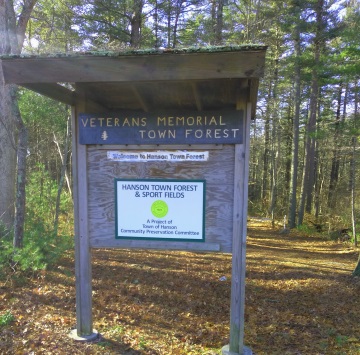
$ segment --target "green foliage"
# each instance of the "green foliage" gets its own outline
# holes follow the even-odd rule
[[[27,208],[26,230],[37,230],[41,233],[47,230],[51,230],[52,227],[57,189],[55,182],[50,179],[49,173],[42,164],[37,164],[36,169],[33,170],[28,178],[26,202]]]
[[[30,270],[34,271],[44,269],[51,265],[55,264],[59,258],[63,255],[63,253],[71,247],[71,237],[59,237],[52,234],[42,233],[37,230],[33,230],[25,235],[26,241],[22,249],[16,251],[13,258],[14,261],[19,263],[20,268],[25,271]]]
[[[147,342],[145,338],[144,337],[140,337],[139,344],[140,349],[145,350],[147,346]]]
[[[15,320],[15,319],[11,312],[10,311],[6,311],[4,314],[0,315],[0,326],[6,326],[8,325]]]
[[[55,206],[58,188],[57,182],[53,180],[43,164],[37,164],[36,168],[32,170],[28,178],[27,189],[27,209],[26,230],[36,230],[47,233],[53,230],[55,214]],[[63,192],[60,205],[60,211],[63,221],[62,225],[60,225],[60,231],[65,231],[60,234],[72,234],[72,230],[67,230],[69,223],[72,225],[72,213],[73,209],[71,195],[67,192]]]
[[[328,215],[326,225],[332,230],[350,226],[351,207],[349,186],[352,174],[350,160],[354,160],[355,177],[359,170],[358,143],[351,140],[359,135],[358,99],[360,51],[359,46],[360,10],[357,1],[324,3],[320,18],[316,18],[317,1],[236,1],[230,2],[191,0],[178,2],[151,0],[143,1],[119,1],[101,0],[89,3],[74,0],[56,1],[42,0],[36,3],[26,37],[35,41],[27,43],[27,52],[69,52],[84,49],[116,50],[129,48],[132,42],[132,34],[139,34],[139,47],[184,47],[205,46],[214,42],[215,25],[221,17],[222,44],[265,43],[268,47],[265,75],[260,84],[257,115],[257,130],[252,138],[249,195],[251,199],[249,209],[251,214],[281,217],[288,214],[292,155],[293,125],[296,109],[296,102],[300,102],[299,117],[300,141],[296,140],[299,151],[296,181],[298,206],[301,200],[303,173],[304,163],[307,159],[305,139],[311,136],[316,147],[315,183],[306,186],[314,186],[312,208],[311,214],[316,215],[315,211]],[[54,256],[59,237],[54,236],[55,200],[60,173],[61,162],[54,138],[62,145],[68,107],[21,88],[19,100],[21,111],[29,132],[29,141],[26,232],[23,256],[18,255],[20,261],[26,258],[26,253],[31,254],[39,267],[43,267],[48,259],[33,257],[41,255]],[[73,234],[68,229],[72,224],[71,196],[65,192],[62,196],[59,229],[61,235]],[[316,129],[307,135],[307,125],[312,94],[315,88],[319,93],[317,106]],[[0,249],[0,263],[14,257],[7,231],[2,232],[0,226],[0,242],[9,245]],[[294,72],[300,66],[300,94],[295,100]],[[298,226],[299,230],[309,234],[319,233],[311,223]],[[300,53],[295,53],[295,43],[299,43]],[[356,195],[359,196],[359,184],[355,183]],[[315,56],[319,40],[320,56]],[[317,90],[312,84],[313,78],[318,84]],[[218,12],[220,3],[224,10]],[[359,203],[354,206],[359,211]]]
[[[12,232],[8,230],[0,220],[0,240],[7,237],[7,236]]]
[[[43,164],[50,173],[52,179],[59,181],[61,168],[60,156],[54,140],[59,141],[60,147],[64,145],[63,141],[66,133],[67,125],[67,117],[70,115],[69,110],[65,105],[33,92],[29,90],[22,89],[19,93],[19,105],[23,119],[26,124],[29,136],[28,145],[27,168],[27,174],[31,174],[33,169],[36,171],[38,170],[38,163]]]
[[[71,237],[65,236],[57,236],[52,233],[46,233],[46,231],[39,229],[34,229],[25,233],[23,249],[14,249],[10,238],[3,239],[0,243],[0,268],[4,268],[11,265],[14,270],[29,271],[35,271],[45,269],[50,266],[55,264],[65,251],[69,249],[73,246],[73,241]]]
[[[80,41],[81,34],[74,30],[74,18],[77,6],[80,4],[78,0],[55,1],[51,0],[39,0],[34,8],[33,13],[29,22],[29,36],[33,41],[28,42],[25,50],[32,53],[47,52],[63,52],[76,49]]]
[[[0,270],[4,268],[7,266],[11,265],[12,258],[13,256],[12,235],[6,235],[8,236],[2,238],[0,241]],[[4,275],[5,277],[5,273],[1,273],[3,277]]]
[[[73,247],[73,238],[69,236],[73,233],[67,229],[68,216],[72,214],[72,202],[71,197],[64,192],[60,207],[63,220],[58,229],[68,234],[56,235],[53,230],[54,226],[54,209],[57,191],[57,184],[50,177],[44,166],[40,164],[34,169],[28,178],[27,191],[27,212],[25,225],[24,242],[23,248],[14,250],[12,243],[12,237],[11,233],[1,239],[0,244],[0,267],[10,264],[23,271],[34,271],[44,269],[54,264],[62,255],[67,250]]]
[[[315,227],[305,223],[302,224],[297,226],[296,229],[300,232],[305,233],[303,234],[309,235],[314,234],[316,232],[316,228]]]
[[[23,269],[45,269],[47,265],[55,263],[64,251],[72,246],[72,239],[68,236],[59,236],[54,234],[53,229],[54,226],[55,204],[57,192],[57,183],[53,181],[43,165],[39,164],[35,170],[29,176],[27,188],[27,216],[25,228],[25,238],[24,248],[17,253],[16,257],[20,263]],[[60,209],[63,216],[72,213],[72,204],[71,197],[64,192],[61,201]],[[26,257],[29,255],[33,256],[30,258]]]

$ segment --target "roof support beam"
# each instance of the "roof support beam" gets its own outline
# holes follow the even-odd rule
[[[202,111],[203,107],[201,99],[198,88],[196,82],[192,82],[192,85],[191,83],[193,94],[195,99],[196,105],[198,111]]]
[[[100,101],[97,97],[91,90],[87,90],[86,84],[85,86],[84,83],[76,83],[76,91],[78,95],[78,96],[82,96],[86,98],[86,101],[87,109],[92,109],[90,110],[95,112],[99,111],[107,111],[110,109],[104,103]]]
[[[142,108],[145,112],[147,112],[149,111],[149,107],[148,105],[143,98],[139,92],[136,86],[135,85],[131,85],[131,90],[132,90],[134,95]]]
[[[22,84],[22,86],[26,88],[53,99],[69,105],[74,105],[76,100],[76,93],[65,87],[55,83],[30,83],[28,84]]]

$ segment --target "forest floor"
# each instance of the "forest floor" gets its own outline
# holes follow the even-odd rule
[[[26,276],[0,277],[0,315],[10,314],[14,317],[13,321],[0,326],[0,354],[119,354],[130,355],[153,354],[166,355],[189,354],[220,355],[222,346],[228,343],[231,275],[231,256],[226,254],[127,250],[94,250],[93,255],[93,323],[100,336],[96,341],[88,343],[75,342],[67,336],[75,326],[75,286],[73,253],[64,256],[57,268]],[[249,224],[247,251],[247,275],[245,321],[245,344],[257,355],[273,355],[360,354],[360,279],[351,276],[356,263],[358,255],[350,244],[325,240],[317,235],[305,236],[294,230],[289,234],[282,234],[264,221],[252,219]]]

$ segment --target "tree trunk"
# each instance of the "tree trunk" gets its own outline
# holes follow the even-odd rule
[[[291,172],[291,176],[289,214],[289,228],[294,228],[296,225],[297,192],[298,158],[299,160],[299,125],[300,115],[301,93],[301,73],[300,58],[301,54],[300,31],[300,26],[298,22],[297,22],[294,29],[294,36],[295,58],[296,56],[295,62],[294,95],[295,107],[292,130],[293,134],[293,146],[292,153]],[[296,16],[296,20],[299,20],[300,14],[300,10],[297,5],[295,9]]]
[[[292,109],[293,111],[292,102],[292,98],[290,98],[288,104],[288,108],[287,119],[285,127],[285,153],[286,159],[285,163],[284,182],[284,190],[282,196],[282,205],[286,208],[285,206],[289,206],[288,204],[289,198],[291,179],[292,151],[293,153],[293,136],[292,132],[293,128],[293,120]],[[284,212],[287,214],[288,211]]]
[[[316,132],[316,126],[318,107],[319,88],[318,69],[320,62],[320,56],[323,40],[323,14],[324,0],[318,0],[316,4],[316,29],[314,41],[314,62],[312,72],[310,106],[310,112],[307,127],[307,134],[305,147],[306,149],[306,157],[304,171],[304,177],[302,187],[303,198],[305,203],[305,212],[311,213],[312,211],[313,194],[315,182],[315,160],[316,138],[315,136]],[[303,211],[299,212],[299,214],[303,215]]]
[[[314,189],[314,212],[315,220],[317,223],[320,215],[320,198],[322,187],[322,182],[321,165],[319,153],[319,148],[317,144],[316,146],[315,155],[314,176],[315,180]]]
[[[300,199],[299,203],[298,214],[297,225],[299,226],[303,224],[304,215],[305,209],[305,188],[304,184],[305,176],[305,164],[306,158],[305,153],[306,153],[304,148],[304,155],[303,164],[304,166],[302,170],[302,179],[300,195]]]
[[[171,48],[171,22],[172,6],[172,2],[169,0],[167,2],[167,48]]]
[[[14,246],[22,245],[25,201],[24,197],[25,181],[25,166],[27,147],[27,132],[20,115],[16,98],[16,86],[5,85],[2,73],[0,71],[0,177],[0,220],[9,230],[13,225],[15,229]],[[16,18],[13,2],[10,0],[0,0],[0,54],[20,54],[24,39],[26,27],[36,0],[25,0],[22,5],[21,12]],[[16,158],[18,165],[18,172],[16,200],[15,203]],[[16,146],[14,134],[16,128],[18,131],[18,149]]]
[[[178,39],[178,29],[179,17],[181,13],[181,11],[182,1],[177,1],[174,7],[174,13],[173,17],[174,17],[173,27],[173,31],[172,38],[173,36],[172,44],[172,48],[176,48]]]
[[[13,244],[15,248],[22,248],[23,244],[25,215],[26,197],[25,185],[26,187],[26,164],[28,136],[26,126],[25,126],[20,114],[16,98],[16,88],[12,85],[11,92],[14,113],[18,136],[17,155],[17,175],[16,196],[15,209],[14,232],[14,237]]]
[[[14,218],[15,190],[16,158],[16,146],[14,134],[15,129],[14,120],[11,114],[10,102],[11,104],[9,87],[4,85],[1,67],[0,69],[0,177],[0,224],[2,224],[5,229],[10,230],[13,228]],[[2,21],[0,17],[0,24]]]
[[[272,222],[272,226],[275,227],[275,216],[276,218],[275,212],[278,195],[278,178],[279,162],[278,164],[279,158],[279,152],[281,151],[280,146],[280,131],[279,127],[276,127],[275,120],[273,119],[273,140],[272,163],[272,175],[271,196],[271,200],[269,214],[271,217]]]
[[[212,12],[213,33],[213,39],[211,42],[212,45],[218,45],[222,44],[222,40],[223,40],[222,36],[223,26],[223,16],[224,0],[213,0],[212,3],[212,9],[211,14]]]
[[[14,133],[14,121],[11,115],[11,110],[10,103],[11,103],[9,87],[5,85],[1,66],[0,68],[0,177],[0,223],[8,230],[12,229],[14,220],[15,175],[16,169],[16,153]],[[0,0],[0,55],[6,54],[10,54],[11,50],[7,23],[8,25],[8,17],[5,0]]]
[[[159,49],[161,42],[159,39],[159,21],[158,10],[159,12],[158,0],[156,0],[155,3],[154,21],[155,42],[154,47]]]
[[[354,246],[357,247],[356,226],[355,202],[355,182],[356,170],[355,166],[356,152],[356,137],[352,137],[352,141],[353,149],[350,164],[351,173],[350,171],[351,179],[351,208],[352,232],[354,240]]]
[[[331,209],[335,207],[337,191],[336,191],[339,175],[340,160],[339,155],[339,149],[340,145],[339,141],[340,133],[341,111],[342,96],[343,86],[341,83],[339,86],[337,102],[337,107],[335,123],[335,129],[333,142],[334,146],[333,153],[331,169],[329,186],[328,191],[328,207]]]
[[[134,0],[133,9],[133,14],[131,18],[131,24],[130,43],[131,47],[135,48],[139,48],[140,47],[141,37],[142,15],[142,11],[144,5],[143,0]]]
[[[278,172],[279,164],[280,140],[280,131],[279,118],[277,117],[278,103],[278,97],[277,93],[278,83],[278,70],[279,60],[275,58],[274,65],[274,82],[272,94],[271,107],[271,111],[270,115],[272,118],[272,152],[271,156],[272,164],[272,180],[271,187],[270,204],[269,215],[271,216],[273,227],[275,224],[275,210],[277,201],[278,193]],[[276,53],[276,58],[278,58]]]
[[[264,130],[264,149],[263,160],[262,179],[262,183],[261,196],[263,205],[267,203],[268,197],[268,178],[269,174],[270,152],[270,106],[271,96],[272,84],[270,81],[269,90],[267,96],[267,100],[265,117]]]
[[[356,155],[357,137],[353,135],[352,140],[352,144],[353,148],[351,160],[350,164],[351,166],[351,199],[352,221],[352,232],[354,240],[354,246],[357,247],[358,243],[357,244],[356,228],[355,199],[355,187],[356,171],[356,167],[355,163]],[[356,132],[357,125],[358,107],[358,93],[356,90],[355,94],[354,113],[354,131]],[[359,255],[359,259],[360,261],[360,257]]]
[[[61,194],[64,182],[66,175],[66,171],[68,159],[69,144],[70,138],[70,131],[69,127],[70,123],[70,117],[69,117],[67,122],[67,126],[63,153],[61,150],[60,145],[54,132],[54,141],[57,147],[59,152],[62,165],[61,168],[61,172],[59,181],[57,194],[55,211],[54,226],[54,235],[57,235],[58,227],[58,221],[60,212],[60,208]]]
[[[352,189],[351,187],[352,193],[352,224],[353,234],[355,246],[357,246],[356,228],[355,211],[355,159],[356,137],[353,137],[353,146],[352,167],[351,171],[352,173]],[[357,124],[358,112],[358,108],[359,98],[357,90],[355,94],[354,115],[354,130],[356,133]],[[353,276],[360,276],[360,253],[359,256],[357,264],[353,272]],[[356,84],[357,88],[359,83],[357,79]]]
[[[317,109],[318,99],[318,81],[316,69],[313,69],[312,89],[311,90],[312,92],[310,100],[310,114],[309,121],[307,127],[306,155],[305,174],[305,183],[304,187],[305,195],[305,209],[307,213],[311,213],[312,211],[313,194],[315,181],[315,158],[316,142],[315,138],[316,126]]]

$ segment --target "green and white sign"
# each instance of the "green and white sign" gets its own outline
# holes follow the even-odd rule
[[[196,241],[201,242],[205,241],[204,229],[205,229],[204,211],[205,207],[205,181],[201,180],[143,180],[115,179],[115,185],[116,219],[116,239],[150,239],[184,241]]]

